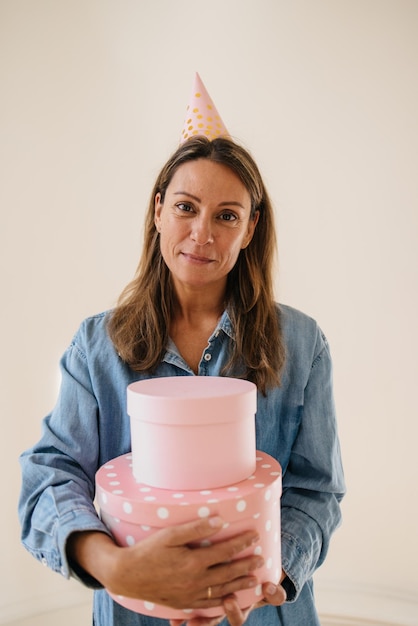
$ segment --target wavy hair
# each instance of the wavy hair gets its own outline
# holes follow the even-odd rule
[[[249,152],[229,138],[220,137],[211,141],[202,136],[196,136],[181,145],[166,163],[158,176],[151,194],[145,222],[143,250],[135,276],[122,293],[115,308],[110,317],[108,328],[110,336],[122,359],[136,371],[152,373],[161,361],[166,351],[170,323],[173,317],[176,303],[170,273],[161,255],[159,235],[154,223],[155,194],[160,193],[163,203],[166,190],[178,168],[185,163],[198,159],[207,159],[227,166],[239,177],[249,193],[251,200],[251,220],[259,211],[259,218],[250,244],[241,250],[235,265],[228,275],[226,297],[227,309],[233,325],[235,336],[235,343],[223,373],[240,372],[240,377],[253,381],[264,394],[269,387],[280,384],[280,375],[285,359],[285,352],[282,337],[279,311],[274,301],[273,288],[273,270],[276,248],[276,239],[272,206],[257,166]]]

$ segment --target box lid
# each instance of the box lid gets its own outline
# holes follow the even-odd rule
[[[254,383],[236,378],[209,376],[179,376],[175,377],[163,377],[143,380],[130,384],[127,389],[127,410],[130,417],[158,423],[182,424],[213,423],[239,420],[249,415],[255,415],[257,400],[257,389]]]

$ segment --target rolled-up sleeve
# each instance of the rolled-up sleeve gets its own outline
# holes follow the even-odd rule
[[[282,513],[282,564],[287,576],[285,584],[289,602],[296,600],[303,586],[325,559],[328,549],[331,535],[341,522],[340,502],[345,492],[345,485],[337,429],[333,393],[332,366],[328,343],[319,329],[309,378],[305,387],[300,425],[290,456],[283,480]]]

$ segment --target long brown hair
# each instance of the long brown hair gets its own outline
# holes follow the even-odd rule
[[[279,312],[274,302],[272,274],[276,249],[276,239],[272,206],[257,166],[250,154],[243,148],[228,138],[217,138],[211,141],[201,135],[190,139],[179,147],[162,169],[153,188],[145,221],[144,242],[141,258],[133,281],[124,289],[110,318],[108,327],[110,336],[121,357],[136,371],[152,373],[161,361],[165,353],[170,325],[175,307],[175,297],[168,269],[160,252],[159,234],[154,223],[155,194],[160,193],[163,203],[166,190],[178,168],[186,162],[204,158],[228,166],[240,179],[249,193],[251,200],[251,220],[259,211],[259,218],[250,244],[241,251],[234,267],[228,276],[226,297],[227,309],[233,325],[235,336],[235,346],[223,373],[239,371],[241,376],[253,381],[264,394],[267,388],[280,383],[280,373],[284,364],[285,354],[281,332]]]

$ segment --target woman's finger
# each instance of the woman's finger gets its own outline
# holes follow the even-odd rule
[[[220,517],[216,516],[201,519],[164,529],[162,532],[166,534],[167,538],[167,544],[173,547],[186,545],[201,541],[213,535],[222,529],[224,522]]]
[[[248,616],[252,609],[252,607],[245,609],[241,609],[234,595],[229,597],[225,598],[223,603],[227,619],[230,626],[242,626],[245,622]]]
[[[182,626],[183,624],[187,626],[217,626],[225,618],[222,616],[218,618],[208,618],[200,617],[192,618],[186,621],[178,620],[170,620],[170,626]]]
[[[279,606],[286,601],[286,593],[284,589],[280,584],[276,585],[272,583],[268,582],[263,584],[262,591],[264,599],[267,603],[275,606]]]
[[[254,530],[249,530],[227,539],[220,540],[213,544],[205,541],[222,529],[224,523],[222,519],[217,516],[215,516],[164,529],[160,533],[165,535],[165,542],[168,547],[193,546],[194,550],[200,550],[199,555],[199,559],[208,567],[229,561],[246,549],[259,540],[258,533]]]

